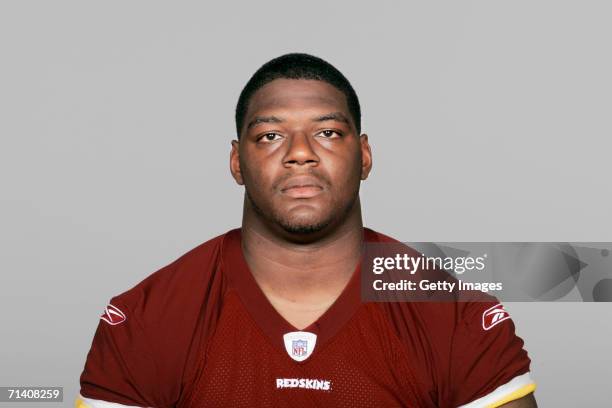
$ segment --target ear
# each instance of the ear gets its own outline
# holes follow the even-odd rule
[[[360,137],[360,144],[362,160],[361,167],[361,179],[366,180],[372,168],[372,154],[370,146],[368,140],[367,134],[362,134]]]
[[[237,184],[244,185],[244,182],[242,176],[240,165],[240,159],[239,148],[240,144],[238,140],[232,140],[231,144],[232,146],[230,154],[230,171]]]

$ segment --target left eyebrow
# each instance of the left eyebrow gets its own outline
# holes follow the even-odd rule
[[[350,123],[348,119],[343,113],[339,112],[332,112],[334,113],[330,113],[315,117],[311,120],[314,122],[319,122],[328,121],[332,120],[342,122],[347,124],[351,124]]]

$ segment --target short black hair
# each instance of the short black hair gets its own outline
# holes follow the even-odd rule
[[[241,92],[237,103],[235,115],[237,135],[239,139],[250,99],[256,91],[268,83],[276,79],[310,79],[324,81],[335,87],[345,95],[348,107],[358,134],[361,134],[361,112],[358,98],[351,84],[341,72],[325,60],[309,54],[301,53],[289,53],[273,59],[263,65],[254,73]]]

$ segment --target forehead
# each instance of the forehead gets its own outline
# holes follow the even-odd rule
[[[286,79],[282,78],[271,81],[256,91],[250,99],[246,117],[246,123],[251,117],[264,112],[279,111],[283,111],[287,114],[298,114],[307,110],[330,110],[344,112],[348,118],[350,117],[345,95],[339,90],[332,85],[326,82],[317,80],[295,79]]]

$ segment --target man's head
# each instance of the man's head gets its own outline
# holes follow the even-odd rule
[[[283,55],[269,61],[256,71],[242,90],[238,100],[235,112],[235,120],[238,140],[241,137],[249,104],[253,94],[266,84],[276,79],[282,78],[287,79],[307,79],[323,81],[335,87],[345,95],[347,105],[358,134],[361,132],[361,112],[358,98],[350,83],[342,73],[329,63],[320,58],[305,53],[292,53]]]
[[[367,135],[360,135],[360,112],[358,99],[346,78],[330,64],[318,58],[305,54],[287,54],[265,64],[255,73],[242,92],[236,110],[236,121],[238,140],[233,141],[230,164],[232,175],[239,184],[246,185],[245,217],[255,217],[270,228],[294,236],[318,235],[343,223],[352,215],[360,215],[358,196],[360,181],[368,176],[372,164]]]

